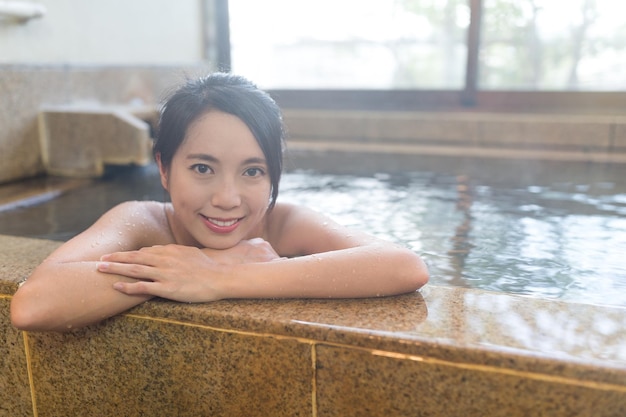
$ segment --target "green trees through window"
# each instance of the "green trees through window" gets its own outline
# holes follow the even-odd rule
[[[487,89],[561,90],[594,90],[605,91],[626,89],[626,4],[612,0],[483,0],[480,60],[480,87]]]
[[[263,88],[294,89],[462,89],[465,83],[470,6],[479,8],[480,33],[478,55],[478,88],[482,90],[544,90],[617,91],[626,89],[626,5],[614,0],[354,0],[322,0],[308,1],[276,0],[238,0],[229,2],[232,69],[257,81]]]

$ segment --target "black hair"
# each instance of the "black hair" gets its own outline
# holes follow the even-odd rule
[[[208,111],[216,110],[236,116],[245,123],[254,136],[266,159],[271,183],[270,209],[274,207],[278,194],[279,185],[283,164],[284,130],[281,111],[270,95],[242,76],[217,72],[194,80],[190,80],[178,89],[165,103],[161,111],[157,132],[153,148],[153,155],[159,154],[163,167],[168,170],[176,152],[185,139],[189,126]]]

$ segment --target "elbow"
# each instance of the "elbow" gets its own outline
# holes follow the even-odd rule
[[[19,291],[12,297],[10,308],[10,317],[12,325],[19,330],[30,331],[39,331],[56,330],[50,326],[49,319],[49,315],[43,313],[42,308],[38,308],[36,301],[29,297]]]
[[[31,330],[37,325],[33,319],[33,315],[29,311],[23,304],[20,299],[14,296],[11,302],[10,309],[10,317],[12,325],[16,328],[20,330]]]
[[[10,317],[12,325],[19,330],[31,331],[32,330],[38,330],[41,325],[32,308],[29,307],[27,302],[23,298],[16,294],[11,301],[10,310]]]
[[[402,268],[403,274],[402,272],[400,281],[401,281],[406,293],[416,291],[428,283],[430,277],[428,269],[424,261],[415,253],[407,249],[402,256],[403,257],[401,265],[406,265]]]
[[[69,328],[66,329],[58,328],[52,325],[44,317],[40,317],[35,313],[27,309],[24,309],[19,306],[14,306],[12,302],[10,315],[12,325],[18,330],[27,331],[35,331],[39,332],[48,331],[61,331],[61,332],[69,330]]]

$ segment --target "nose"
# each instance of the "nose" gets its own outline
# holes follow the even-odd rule
[[[228,181],[224,181],[217,185],[211,196],[211,204],[216,207],[226,210],[238,207],[241,203],[241,195],[239,190],[235,183]]]

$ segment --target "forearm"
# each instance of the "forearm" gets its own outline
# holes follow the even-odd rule
[[[428,281],[428,273],[425,265],[417,255],[407,250],[395,248],[390,249],[388,245],[376,245],[369,247],[360,247],[262,263],[236,265],[232,269],[232,276],[222,282],[223,298],[347,298],[393,295],[414,291],[423,285]]]
[[[199,249],[174,245],[129,252],[119,252],[106,257],[106,262],[100,263],[99,270],[117,276],[123,276],[141,279],[134,283],[115,282],[113,288],[125,294],[149,294],[173,300],[189,302],[207,302],[222,299],[245,298],[344,298],[384,296],[414,291],[428,281],[428,275],[425,265],[415,253],[390,244],[372,244],[288,259],[275,258],[256,262],[217,263]]]
[[[11,305],[11,317],[15,326],[24,330],[45,331],[49,330],[64,331],[95,323],[126,310],[151,298],[147,295],[131,296],[115,291],[112,287],[112,283],[123,280],[129,282],[137,281],[130,278],[100,273],[96,271],[96,262],[76,262],[66,263],[44,262],[18,290],[14,296]]]

